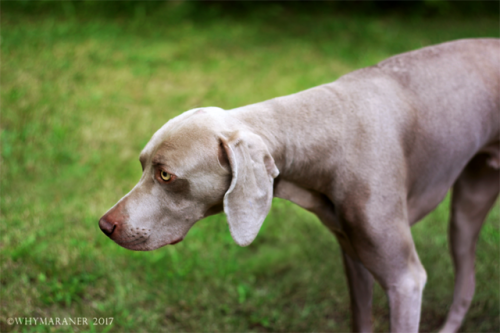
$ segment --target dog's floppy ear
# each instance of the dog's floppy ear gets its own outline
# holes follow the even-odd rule
[[[262,224],[270,209],[273,195],[273,180],[279,173],[274,161],[261,137],[255,134],[247,132],[239,132],[232,135],[230,139],[220,138],[228,159],[232,174],[232,180],[229,188],[224,197],[223,203],[231,234],[236,243],[241,246],[247,246],[254,240]]]

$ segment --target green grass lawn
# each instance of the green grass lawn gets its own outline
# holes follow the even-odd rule
[[[192,15],[187,4],[171,3],[154,12],[120,16],[85,15],[70,9],[55,13],[27,14],[4,7],[1,14],[1,203],[0,246],[1,255],[0,322],[1,332],[179,332],[222,331],[227,332],[298,331],[349,331],[349,300],[339,249],[335,239],[314,216],[278,198],[253,245],[241,249],[232,240],[223,214],[196,223],[182,243],[149,252],[135,252],[123,249],[108,239],[98,228],[98,218],[135,185],[141,174],[138,155],[153,133],[170,118],[197,106],[217,106],[228,109],[292,93],[331,81],[355,69],[371,65],[394,54],[445,41],[470,37],[499,37],[499,17],[406,17],[393,15],[363,16],[324,11],[308,14],[277,8],[239,18],[223,12]],[[447,201],[412,230],[418,250],[428,275],[423,304],[421,331],[438,330],[452,301],[453,273],[447,242]],[[484,225],[477,248],[477,289],[462,331],[489,332],[500,331],[500,284],[499,279],[500,213],[497,205]],[[114,318],[111,326],[40,326],[8,325],[8,317]],[[377,287],[374,300],[375,329],[387,331],[389,314],[384,293]]]

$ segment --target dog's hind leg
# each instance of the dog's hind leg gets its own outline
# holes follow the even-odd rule
[[[453,186],[452,194],[451,215],[449,233],[451,250],[455,271],[455,285],[453,301],[445,324],[440,332],[457,332],[467,312],[474,294],[475,284],[475,277],[474,266],[476,242],[482,225],[489,211],[495,202],[499,192],[499,171],[488,165],[488,155],[482,153],[471,160]]]

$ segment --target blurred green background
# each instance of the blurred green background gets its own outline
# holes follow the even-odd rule
[[[138,155],[153,133],[169,119],[191,108],[211,105],[228,109],[292,93],[333,80],[350,71],[376,63],[392,55],[449,40],[474,37],[499,37],[499,2],[463,2],[441,1],[396,2],[382,1],[265,3],[175,2],[1,2],[1,178],[0,217],[1,289],[0,332],[182,332],[221,331],[225,332],[318,331],[344,332],[350,329],[349,299],[339,249],[335,239],[314,216],[278,198],[253,245],[241,249],[232,240],[223,214],[198,222],[180,244],[145,253],[126,250],[113,243],[98,229],[98,218],[135,185],[141,174]],[[437,210],[413,228],[415,242],[428,275],[423,304],[421,331],[436,331],[443,322],[452,300],[453,272],[447,244],[448,198]],[[499,232],[500,216],[498,203],[483,227],[477,247],[477,291],[462,331],[498,332],[500,328]],[[8,325],[8,317],[115,318],[110,326],[42,326]],[[384,293],[377,285],[374,300],[375,330],[387,331],[389,314]]]

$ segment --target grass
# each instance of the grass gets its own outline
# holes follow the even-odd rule
[[[85,14],[74,10],[34,13],[5,8],[1,12],[1,134],[2,154],[0,248],[1,253],[0,332],[159,332],[212,331],[236,332],[281,331],[324,331],[343,332],[349,330],[349,300],[337,242],[313,215],[277,199],[256,241],[249,248],[240,248],[232,241],[223,214],[198,222],[180,244],[145,253],[128,251],[111,242],[98,230],[97,219],[135,185],[141,174],[138,154],[154,132],[170,118],[193,107],[215,105],[227,109],[295,92],[333,80],[350,71],[373,64],[394,54],[444,41],[468,37],[498,37],[498,17],[486,16],[418,18],[392,15],[360,16],[324,11],[309,15],[276,7],[238,19],[225,12],[209,12],[194,16],[189,3],[170,3],[153,12],[136,11],[135,15],[106,16]],[[452,301],[453,276],[446,237],[448,201],[413,229],[416,245],[429,277],[424,296],[421,331],[438,330]],[[497,205],[484,225],[477,248],[477,289],[462,331],[487,332],[500,330],[499,244],[500,213]],[[8,317],[114,318],[112,326],[42,326],[8,325]],[[380,331],[388,330],[388,307],[382,290],[377,286],[374,299],[375,328]]]

